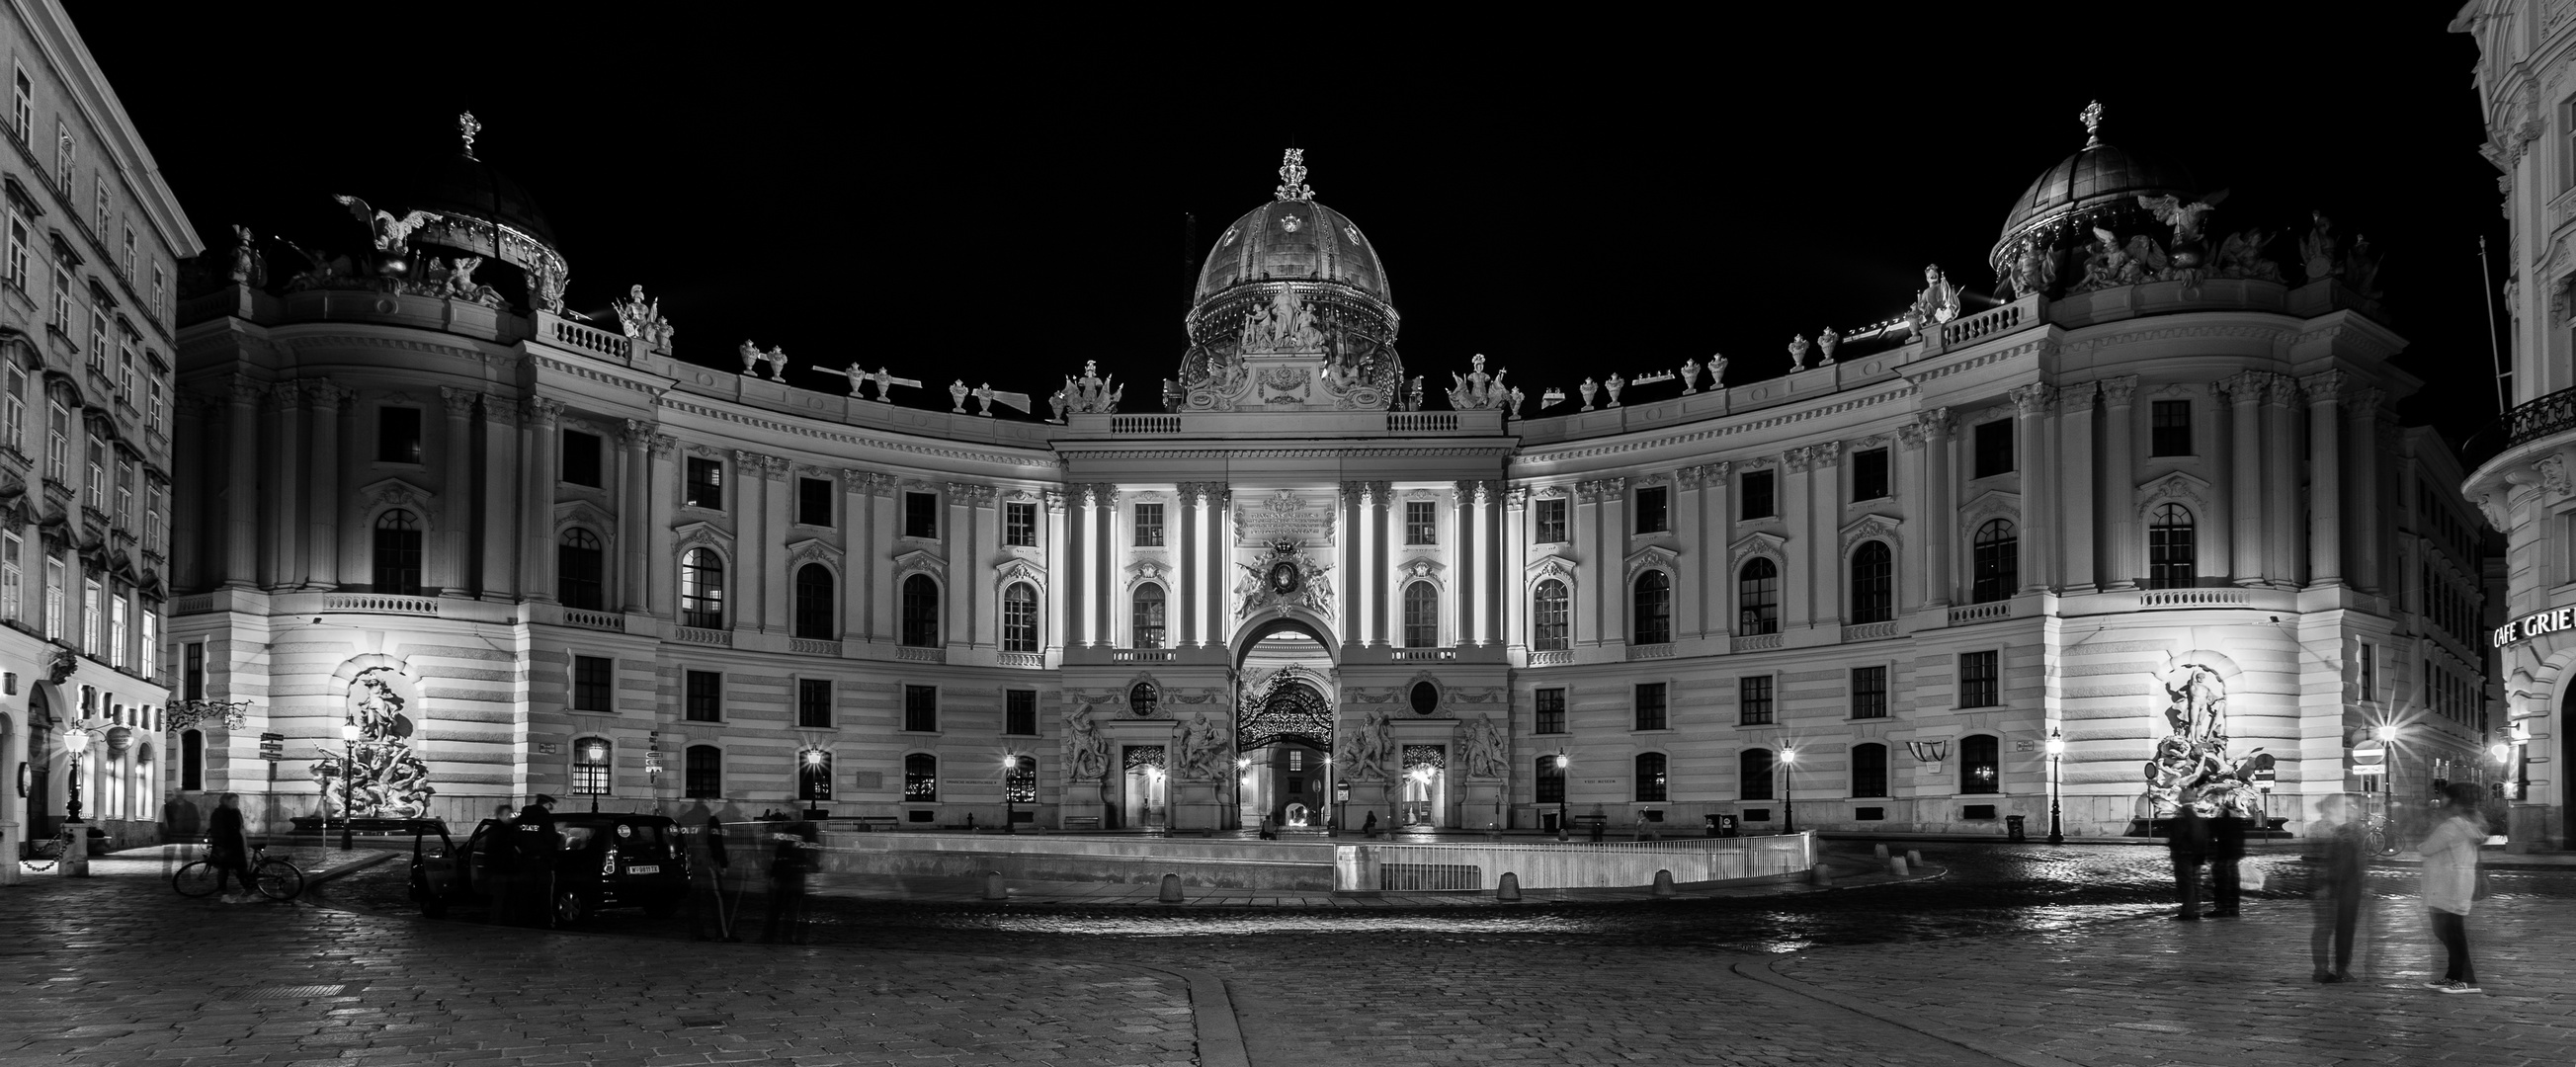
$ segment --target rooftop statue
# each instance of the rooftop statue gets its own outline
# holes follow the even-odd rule
[[[660,313],[657,299],[648,302],[643,287],[638,284],[631,286],[629,298],[625,300],[612,300],[611,308],[618,316],[624,335],[650,346],[666,347],[675,332],[671,325]]]
[[[972,391],[961,379],[954,380],[948,390],[953,400],[952,413],[965,414],[965,402]]]
[[[2058,269],[2057,257],[2052,250],[2043,247],[2036,235],[2025,235],[2019,242],[2015,257],[2007,266],[2007,280],[2015,296],[2026,296],[2043,294],[2054,285]]]
[[[1728,359],[1721,354],[1713,354],[1708,366],[1711,379],[1710,389],[1714,390],[1725,387],[1725,374],[1729,363]]]
[[[1949,322],[1958,317],[1961,307],[1960,296],[1955,286],[1948,282],[1944,273],[1937,265],[1929,265],[1924,270],[1925,286],[1903,316],[1914,336],[1920,337],[1932,326]]]
[[[1592,378],[1587,376],[1578,387],[1584,401],[1581,411],[1589,411],[1594,410],[1594,398],[1599,389],[1598,383]]]
[[[784,371],[788,364],[788,359],[783,350],[783,346],[773,346],[771,350],[765,354],[764,358],[769,362],[771,369],[771,381],[784,382]]]
[[[396,254],[407,252],[409,235],[424,224],[444,217],[431,212],[415,210],[398,219],[389,213],[373,209],[363,200],[353,196],[335,195],[333,199],[350,209],[356,219],[370,228],[375,249],[381,253]]]
[[[2356,235],[2353,243],[2343,259],[2340,274],[2344,284],[2360,295],[2376,299],[2382,295],[2375,282],[2384,260],[2370,245],[2365,235]]]
[[[2096,239],[2087,246],[2086,277],[2069,291],[2082,292],[2115,286],[2132,285],[2156,279],[2164,273],[2169,262],[2162,248],[2151,238],[2142,234],[2133,236],[2124,247],[2111,231],[2097,227],[2093,229]]]
[[[758,366],[764,357],[763,352],[752,342],[747,340],[738,347],[737,352],[743,367],[741,373],[745,375],[756,375]]]
[[[568,284],[568,270],[558,268],[553,261],[542,262],[536,269],[526,271],[525,276],[530,305],[558,315],[566,315],[564,295]]]
[[[235,284],[255,288],[264,287],[267,283],[267,269],[263,257],[259,254],[253,232],[247,226],[235,225],[233,229],[236,242],[232,252],[229,278]]]
[[[1064,398],[1062,410],[1074,413],[1114,413],[1123,394],[1123,386],[1113,386],[1112,379],[1098,376],[1096,372],[1096,361],[1086,361],[1084,374],[1079,380],[1069,376],[1065,379],[1065,387],[1058,395]]]
[[[1291,286],[1282,285],[1268,308],[1256,306],[1248,310],[1239,338],[1239,350],[1243,352],[1314,351],[1322,347],[1324,335],[1317,327],[1314,315]]]
[[[344,288],[346,280],[353,278],[353,266],[348,256],[337,256],[326,259],[321,251],[289,243],[290,247],[309,262],[309,268],[288,281],[286,288],[289,293],[310,289]]]
[[[1613,372],[1604,383],[1610,399],[1609,407],[1620,407],[1620,394],[1627,383],[1617,372]]]
[[[2306,280],[2311,282],[2341,274],[2343,266],[2337,255],[2337,243],[2331,232],[2332,220],[2321,210],[2312,211],[2312,229],[2301,241],[2300,252]]]
[[[1504,407],[1508,398],[1502,378],[1508,370],[1500,371],[1490,377],[1483,372],[1485,358],[1481,353],[1472,357],[1470,373],[1464,376],[1453,373],[1454,386],[1447,395],[1454,410],[1470,410]]]
[[[1793,336],[1787,347],[1792,361],[1791,371],[1804,369],[1809,366],[1807,362],[1811,344],[1801,333]]]
[[[1030,412],[1030,397],[1024,393],[1008,392],[993,390],[988,381],[970,393],[980,404],[979,413],[989,418],[992,414],[992,407],[997,401],[1023,413]]]
[[[2229,235],[2221,244],[2215,265],[2220,277],[2279,282],[2283,280],[2279,266],[2263,254],[2264,248],[2279,236],[2257,227]]]
[[[855,362],[843,370],[849,381],[850,397],[860,397],[862,383],[873,382],[876,386],[876,395],[872,398],[878,402],[889,402],[891,387],[898,385],[908,387],[919,388],[921,384],[918,380],[896,378],[882,366],[873,374],[867,373]]]
[[[2220,189],[2188,204],[2183,203],[2182,198],[2174,195],[2138,196],[2140,206],[2152,212],[2159,221],[2173,228],[2172,246],[2177,248],[2189,244],[2195,244],[2203,240],[2203,218],[2229,195],[2229,189]]]

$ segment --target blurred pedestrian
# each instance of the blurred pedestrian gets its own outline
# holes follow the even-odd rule
[[[1260,816],[1258,832],[1259,840],[1276,840],[1276,835],[1272,821],[1269,814],[1265,813]]]
[[[2444,816],[2418,848],[2422,857],[2421,894],[2435,935],[2447,951],[2448,965],[2443,978],[2425,985],[2442,993],[2480,993],[2470,956],[2465,923],[2475,895],[2479,861],[2478,850],[2489,834],[2479,809],[2479,789],[2472,783],[2446,783]]]
[[[692,940],[740,940],[732,932],[723,897],[723,880],[729,867],[729,855],[724,836],[724,829],[714,813],[700,799],[678,821],[687,844],[689,860],[690,934]]]
[[[561,838],[551,814],[556,799],[547,794],[537,794],[531,803],[521,810],[515,821],[512,836],[515,841],[518,867],[515,879],[519,893],[518,918],[529,925],[550,928],[555,925],[555,895],[556,869],[561,849]]]
[[[1373,809],[1367,812],[1363,827],[1364,838],[1373,839],[1377,836],[1377,816]]]
[[[240,894],[225,892],[221,899],[226,903],[245,903],[257,900],[252,879],[245,820],[240,807],[240,799],[237,793],[228,792],[221,795],[219,806],[208,819],[206,864],[216,873],[218,891],[222,892],[236,879],[240,885]]]
[[[2325,796],[2318,806],[2325,853],[2313,876],[2311,949],[2315,981],[2323,983],[2351,982],[2349,970],[2366,876],[2366,859],[2361,820],[2349,793]]]
[[[816,862],[816,828],[809,822],[781,819],[769,825],[772,847],[769,909],[764,922],[763,943],[804,943],[807,939],[807,876]]]
[[[2172,918],[2179,921],[2201,921],[2199,908],[2201,879],[2200,868],[2207,858],[2211,846],[2208,822],[2199,809],[2197,796],[2186,794],[2168,822],[2168,846],[2180,907]]]
[[[480,891],[487,902],[490,921],[496,924],[510,925],[517,923],[521,900],[518,871],[516,817],[510,804],[504,800],[495,816],[482,830],[478,865],[470,870],[474,888]]]
[[[2212,909],[2203,914],[2207,917],[2234,918],[2240,915],[2241,891],[2241,865],[2246,857],[2246,844],[2249,822],[2240,809],[2231,805],[2221,808],[2215,818],[2209,820],[2211,877],[2214,891]]]

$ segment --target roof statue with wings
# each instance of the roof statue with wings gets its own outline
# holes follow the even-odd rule
[[[415,230],[429,222],[439,220],[444,217],[431,212],[415,210],[398,219],[390,213],[374,209],[364,200],[354,196],[335,195],[334,200],[349,208],[356,220],[370,227],[375,250],[382,253],[397,254],[408,251],[408,238]]]
[[[2016,297],[2043,294],[2054,285],[2058,271],[2058,259],[2055,249],[2044,246],[2037,235],[2026,235],[2019,240],[2014,258],[2006,267],[2005,281],[2009,283]]]
[[[2133,236],[2124,246],[2112,231],[2096,227],[2092,229],[2096,239],[2086,247],[2085,279],[2072,291],[2086,291],[2117,286],[2132,285],[2157,279],[2170,264],[2164,250],[2152,238],[2142,234]]]
[[[2279,236],[2256,227],[2229,235],[2221,244],[2215,265],[2220,277],[2280,282],[2284,280],[2279,265],[2263,254],[2264,248]]]
[[[2172,246],[2178,248],[2184,245],[2199,243],[2203,238],[2203,217],[2225,200],[2229,193],[2229,189],[2222,189],[2205,195],[2196,201],[2187,204],[2176,195],[2138,196],[2139,205],[2152,213],[2159,221],[2173,228]]]

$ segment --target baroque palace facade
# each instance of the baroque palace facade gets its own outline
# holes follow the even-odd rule
[[[187,716],[173,709],[162,666],[172,484],[173,358],[179,262],[200,252],[198,239],[129,117],[60,3],[34,0],[0,14],[0,47],[5,47],[8,108],[0,116],[0,201],[6,201],[0,236],[0,759],[13,781],[0,795],[0,853],[14,857],[25,839],[51,834],[71,815],[129,842],[152,840],[171,781],[166,737]],[[16,881],[18,864],[4,862],[0,882]]]
[[[612,333],[562,314],[563,261],[528,194],[473,156],[468,142],[388,210],[351,201],[366,238],[279,279],[249,246],[183,306],[172,661],[185,692],[239,712],[201,725],[203,788],[270,789],[258,735],[280,735],[287,811],[310,813],[348,786],[358,812],[469,820],[529,791],[631,807],[704,797],[916,824],[1204,828],[1277,821],[1528,828],[1587,813],[1698,832],[1714,823],[1977,832],[2048,813],[2056,737],[2069,833],[2130,833],[2172,803],[2203,797],[2301,822],[2313,797],[2366,782],[2346,772],[2370,728],[2394,715],[2418,726],[2400,781],[2476,774],[2479,564],[2456,469],[2429,431],[2396,426],[2392,403],[2412,390],[2360,258],[2326,254],[2301,282],[2240,239],[2213,239],[2188,176],[2095,141],[2043,173],[2013,209],[1993,261],[2019,295],[1976,309],[1936,270],[1900,320],[1795,344],[1750,382],[1720,358],[1582,385],[1580,410],[1544,417],[1481,365],[1430,391],[1404,368],[1386,265],[1357,225],[1314,198],[1293,151],[1272,198],[1219,234],[1201,275],[1185,356],[1154,402],[1088,366],[1046,402],[1051,420],[996,418],[992,392],[950,385],[951,411],[884,402],[899,378],[857,367],[786,381],[784,356],[743,347],[741,372],[675,360],[661,314],[636,291]]]

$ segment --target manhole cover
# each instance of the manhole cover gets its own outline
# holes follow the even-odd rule
[[[328,997],[342,995],[349,986],[345,984],[319,984],[311,985],[276,987],[257,987],[242,991],[226,999],[240,1001],[282,1000]]]

